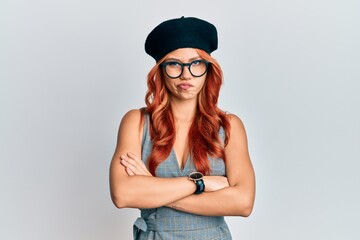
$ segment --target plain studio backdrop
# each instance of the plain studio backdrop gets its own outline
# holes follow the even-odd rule
[[[246,126],[250,151],[257,178],[257,196],[253,213],[249,218],[226,217],[234,239],[304,240],[311,239],[360,239],[359,224],[360,180],[358,172],[360,159],[360,48],[360,2],[356,0],[314,0],[292,1],[283,0],[205,1],[95,1],[1,0],[0,6],[0,240],[111,240],[132,238],[132,225],[139,213],[137,209],[116,209],[110,199],[108,180],[109,164],[115,147],[118,126],[121,118],[128,110],[144,106],[147,73],[154,64],[154,60],[144,52],[144,42],[148,33],[162,21],[183,16],[194,16],[208,20],[216,25],[219,35],[219,49],[212,54],[221,63],[225,78],[219,101],[220,108],[239,115]]]

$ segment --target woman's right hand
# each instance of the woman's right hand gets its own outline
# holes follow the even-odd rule
[[[229,183],[228,182],[227,177],[221,176],[204,176],[203,181],[204,179],[205,188],[205,192],[211,192],[216,191],[222,189],[226,187],[229,187]]]

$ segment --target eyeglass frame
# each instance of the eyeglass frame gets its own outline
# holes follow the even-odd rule
[[[208,69],[209,62],[205,60],[201,59],[197,59],[189,63],[183,63],[176,61],[164,61],[164,62],[160,64],[163,68],[165,72],[165,73],[169,78],[174,79],[178,78],[182,75],[184,70],[184,66],[187,66],[190,73],[193,77],[201,77],[207,73]],[[205,63],[206,68],[203,74],[197,76],[192,73],[190,69],[191,65],[195,62],[201,62]],[[181,66],[181,70],[180,74],[176,77],[173,77],[168,74],[166,70],[166,66],[172,63],[176,63],[180,65]]]

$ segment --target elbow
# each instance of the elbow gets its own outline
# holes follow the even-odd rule
[[[127,205],[123,199],[121,198],[123,197],[118,197],[112,196],[111,199],[112,197],[112,201],[116,208],[120,209],[122,208],[126,208],[127,206]]]
[[[248,207],[243,207],[241,212],[240,216],[245,217],[249,217],[251,215],[253,208],[252,206],[246,206]]]
[[[124,201],[123,197],[113,194],[111,194],[111,199],[114,204],[116,208],[126,208],[127,205],[126,204],[125,199]]]
[[[120,190],[122,189],[117,189],[117,191],[112,191],[111,193],[111,197],[112,201],[116,208],[122,209],[120,208],[125,208],[129,207],[128,201],[129,202],[127,195],[127,194],[122,191]]]
[[[128,179],[121,179],[121,181],[110,181],[110,191],[111,199],[116,208],[122,209],[123,208],[130,208],[134,207],[134,203],[136,202],[136,194],[133,188],[129,187],[130,183],[129,185]],[[120,185],[119,182],[123,182]]]
[[[237,215],[240,216],[245,217],[249,217],[251,214],[253,210],[254,202],[252,199],[246,199],[248,200],[242,199],[244,200],[239,203],[238,204]]]

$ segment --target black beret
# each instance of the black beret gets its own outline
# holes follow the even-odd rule
[[[202,49],[210,54],[212,52],[217,49],[218,44],[217,31],[214,25],[204,20],[192,17],[182,17],[180,18],[167,20],[161,23],[150,32],[145,42],[145,51],[157,61],[164,57],[167,53],[180,48],[188,48],[186,47]]]

